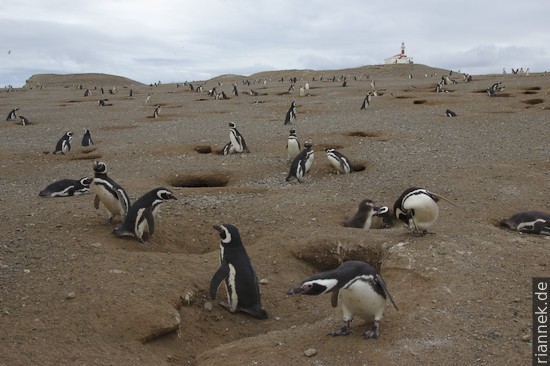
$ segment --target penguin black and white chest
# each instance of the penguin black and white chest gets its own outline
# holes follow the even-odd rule
[[[372,322],[372,326],[363,334],[365,339],[376,339],[380,337],[379,323],[383,316],[388,298],[397,310],[397,308],[380,274],[367,263],[359,261],[346,261],[335,269],[314,275],[302,282],[301,286],[288,290],[287,295],[301,294],[308,295],[316,295],[328,293],[332,293],[331,302],[332,306],[336,308],[339,300],[342,306],[344,323],[343,327],[332,333],[333,336],[346,335],[350,334],[350,325],[355,315],[359,316],[368,322]]]
[[[149,191],[132,204],[123,222],[113,230],[113,234],[120,237],[129,236],[135,237],[142,243],[147,244],[147,242],[154,232],[154,219],[161,204],[169,200],[178,200],[171,191],[163,187],[159,187]]]
[[[347,220],[344,226],[349,227],[357,228],[361,228],[366,230],[370,230],[372,223],[373,217],[378,215],[382,215],[388,211],[388,208],[384,206],[382,207],[375,207],[373,201],[369,199],[365,199],[359,203],[356,213]]]
[[[286,150],[287,154],[287,158],[292,161],[301,151],[301,148],[300,143],[296,134],[296,131],[293,127],[289,132],[289,137],[288,135]]]
[[[297,102],[293,101],[289,109],[286,114],[285,119],[285,125],[290,125],[297,117],[297,112],[296,103]]]
[[[258,319],[267,319],[268,315],[261,305],[260,293],[257,276],[251,261],[241,240],[240,234],[236,226],[229,224],[213,226],[218,232],[221,239],[220,246],[220,266],[211,279],[209,294],[212,299],[216,298],[218,288],[222,281],[225,282],[227,293],[228,303],[220,302],[220,305],[232,313],[242,312],[250,315]]]
[[[330,163],[336,170],[338,174],[347,174],[353,172],[352,168],[351,163],[348,158],[341,153],[332,148],[328,148],[326,152],[327,157]]]
[[[16,107],[9,112],[7,116],[6,121],[15,120],[17,117],[17,111],[20,109]]]
[[[59,139],[57,143],[54,151],[53,154],[61,153],[62,154],[66,154],[70,151],[71,147],[70,143],[71,143],[73,137],[73,133],[70,131],[68,132],[67,132]]]
[[[109,219],[104,223],[112,223],[114,217],[118,216],[125,217],[130,205],[130,198],[124,189],[115,181],[107,175],[107,167],[105,163],[100,161],[95,161],[93,167],[94,173],[93,186],[96,194],[94,200],[94,207],[98,210],[101,202],[104,205],[109,214]]]
[[[94,145],[94,143],[92,139],[90,130],[88,129],[86,129],[81,142],[81,146],[86,147]]]
[[[230,134],[229,135],[231,144],[235,150],[236,153],[248,153],[249,151],[244,138],[237,129],[235,123],[231,122],[229,124],[230,131],[229,129]]]
[[[550,235],[550,213],[548,213],[537,211],[518,212],[508,218],[501,219],[501,225],[510,229],[525,233],[545,235]]]
[[[290,181],[294,177],[300,182],[304,182],[305,178],[311,167],[314,161],[314,152],[311,141],[306,141],[304,144],[304,149],[296,156],[292,162],[289,172],[286,178],[286,181]]]
[[[404,222],[415,235],[423,235],[427,233],[427,229],[433,225],[439,216],[439,208],[437,203],[439,199],[443,199],[454,205],[453,203],[446,198],[422,188],[412,187],[405,190],[397,200],[394,205],[394,213],[396,218]]]
[[[52,183],[45,188],[39,192],[39,196],[44,197],[65,197],[69,196],[80,195],[88,193],[93,179],[88,177],[84,177],[78,180],[70,179],[63,179]]]

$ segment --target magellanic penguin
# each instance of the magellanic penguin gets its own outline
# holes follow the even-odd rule
[[[300,143],[298,139],[296,134],[296,130],[293,128],[291,129],[290,129],[286,147],[287,157],[291,161],[300,153],[301,149]]]
[[[358,208],[356,213],[347,220],[344,226],[348,227],[357,228],[361,228],[367,230],[369,230],[371,227],[373,216],[382,215],[389,211],[388,207],[384,206],[380,207],[375,207],[373,201],[369,199],[365,199],[359,203]]]
[[[286,295],[292,295],[300,293],[306,295],[317,295],[332,292],[331,305],[335,308],[340,300],[343,312],[344,326],[330,335],[335,336],[346,335],[350,334],[350,325],[353,318],[356,315],[373,324],[363,335],[365,339],[376,339],[380,337],[379,323],[383,316],[388,298],[396,309],[397,308],[380,274],[367,263],[359,261],[346,261],[335,269],[314,275],[302,282],[301,286],[289,290]]]
[[[360,109],[363,110],[367,109],[370,103],[372,98],[372,94],[371,92],[367,92],[366,96],[364,100]]]
[[[438,217],[439,213],[439,209],[437,203],[440,198],[454,205],[453,203],[446,198],[422,188],[412,187],[405,190],[397,200],[394,205],[394,213],[396,218],[404,222],[415,235],[422,235],[426,234],[429,227],[434,224]]]
[[[289,109],[286,114],[284,124],[286,125],[290,125],[297,117],[297,112],[296,103],[297,102],[293,101]]]
[[[88,129],[86,129],[81,142],[81,146],[84,147],[88,147],[92,145],[94,145],[94,143],[92,139],[90,130]]]
[[[17,118],[17,114],[16,112],[20,109],[16,107],[9,112],[7,116],[6,121],[14,120]]]
[[[39,192],[39,196],[44,197],[64,197],[84,194],[88,193],[93,179],[88,177],[84,177],[78,180],[70,179],[64,179],[54,182],[50,184],[45,188]]]
[[[220,302],[220,305],[232,313],[243,312],[259,319],[267,319],[268,315],[261,305],[259,288],[257,276],[251,261],[241,240],[240,234],[238,230],[234,225],[228,224],[222,225],[212,225],[219,233],[221,239],[220,246],[220,266],[213,276],[211,280],[209,292],[212,299],[216,298],[218,288],[222,281],[225,281],[227,293],[228,303]]]
[[[68,132],[67,132],[59,139],[57,143],[54,151],[53,154],[61,153],[62,154],[66,154],[70,151],[71,147],[70,143],[71,143],[73,137],[73,133],[70,131]]]
[[[20,120],[20,124],[23,126],[26,126],[31,124],[28,118],[25,117],[21,115],[19,116]]]
[[[94,174],[93,183],[96,195],[94,199],[94,207],[99,210],[100,202],[103,203],[109,214],[109,219],[104,223],[112,223],[114,217],[117,216],[125,217],[130,206],[130,198],[124,189],[116,182],[107,175],[107,168],[105,163],[100,161],[95,161],[93,166]]]
[[[155,217],[160,205],[170,199],[177,200],[171,191],[163,187],[159,187],[150,191],[145,194],[132,204],[123,222],[113,230],[113,234],[120,237],[129,236],[135,237],[145,245],[147,242],[154,232],[154,217]]]
[[[153,118],[159,118],[161,109],[161,106],[160,105],[156,105],[156,106],[153,113]]]
[[[528,211],[524,212],[520,212],[513,215],[508,218],[503,218],[500,222],[501,226],[514,230],[525,233],[546,235],[550,235],[550,214],[548,213],[537,211]]]
[[[304,149],[296,156],[292,162],[289,172],[286,178],[286,182],[290,181],[293,176],[300,182],[304,182],[305,178],[311,167],[314,161],[314,152],[311,141],[306,141],[304,144]]]
[[[249,151],[244,138],[237,129],[235,123],[231,122],[229,123],[230,133],[230,141],[236,153],[249,153]]]
[[[339,152],[332,148],[326,149],[326,155],[330,163],[336,170],[338,174],[347,174],[353,172],[352,168],[351,163],[348,158]]]
[[[449,109],[447,109],[445,113],[447,117],[456,117],[457,115],[457,114]]]

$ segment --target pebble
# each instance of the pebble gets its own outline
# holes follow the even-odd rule
[[[108,273],[119,274],[125,273],[126,272],[118,269],[113,269],[108,271],[110,272]]]
[[[98,248],[102,246],[102,244],[98,242],[94,243],[92,243],[91,246],[93,247]]]
[[[317,354],[317,350],[314,348],[310,348],[304,351],[304,355],[307,357],[311,357]]]
[[[260,281],[260,285],[261,284],[265,285],[269,283],[269,280],[264,278],[265,279],[261,279]]]
[[[76,297],[76,293],[74,292],[69,292],[66,297],[66,299],[74,299]]]
[[[523,342],[527,342],[531,341],[531,335],[529,334],[525,334],[525,335],[521,337],[521,339]]]
[[[206,302],[204,305],[204,309],[208,311],[212,311],[213,307],[211,302]]]

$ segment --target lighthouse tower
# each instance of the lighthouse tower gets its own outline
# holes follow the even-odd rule
[[[411,64],[413,63],[413,59],[412,57],[408,57],[405,53],[405,46],[404,42],[402,42],[401,47],[401,53],[385,59],[384,62],[386,64]]]

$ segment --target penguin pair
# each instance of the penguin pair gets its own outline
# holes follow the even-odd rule
[[[212,299],[216,299],[218,287],[224,281],[227,293],[227,303],[221,302],[219,304],[231,313],[236,313],[240,312],[248,314],[257,319],[267,319],[268,315],[261,303],[259,286],[257,276],[251,261],[242,242],[239,231],[236,226],[229,224],[222,225],[212,225],[218,231],[220,238],[220,266],[213,276],[210,283],[209,294]]]
[[[301,151],[301,147],[300,143],[296,134],[296,130],[293,128],[291,129],[290,129],[286,147],[287,158],[292,161],[300,152]]]
[[[138,199],[129,209],[124,221],[113,230],[113,234],[119,237],[134,237],[145,245],[154,232],[154,218],[157,214],[161,204],[169,200],[178,200],[171,191],[163,187],[159,187],[148,192]]]
[[[90,186],[93,180],[92,178],[84,177],[78,180],[70,179],[64,179],[54,182],[50,184],[45,188],[39,192],[39,196],[44,197],[65,197],[85,194],[89,192]]]
[[[296,103],[297,102],[293,101],[289,109],[286,114],[284,124],[287,125],[291,125],[292,123],[292,121],[296,120],[297,116],[297,110]]]
[[[359,261],[346,261],[335,269],[314,275],[303,281],[301,285],[288,291],[287,295],[303,294],[308,295],[315,295],[331,293],[331,306],[336,307],[340,301],[342,307],[344,324],[341,328],[329,334],[333,336],[346,336],[350,334],[350,324],[354,317],[358,316],[371,323],[371,327],[362,335],[366,339],[377,339],[381,336],[379,323],[383,316],[388,298],[397,311],[398,309],[390,294],[384,281],[379,273],[367,263]]]
[[[125,217],[130,206],[130,198],[124,189],[115,181],[107,175],[107,167],[105,163],[101,161],[95,161],[93,165],[94,177],[93,182],[93,186],[96,194],[94,200],[94,207],[98,210],[101,202],[104,205],[109,215],[109,219],[104,223],[111,224],[115,216]]]
[[[442,199],[454,205],[451,201],[444,197],[422,188],[412,187],[405,190],[396,201],[394,204],[394,214],[397,219],[404,222],[414,234],[419,236],[424,235],[428,232],[427,229],[434,224],[438,217],[439,213],[439,208],[437,202]]]
[[[550,214],[548,213],[537,211],[527,211],[525,212],[520,212],[513,215],[508,218],[504,218],[500,221],[500,225],[509,229],[518,231],[524,233],[546,235],[550,235]]]
[[[353,172],[353,168],[349,159],[341,153],[332,148],[326,149],[326,155],[330,163],[336,170],[338,174],[347,174]]]
[[[372,227],[373,219],[376,215],[382,217],[388,214],[390,210],[387,206],[377,207],[375,206],[373,201],[369,199],[365,199],[359,203],[357,210],[344,224],[345,227],[358,228],[368,230]]]
[[[230,121],[229,126],[229,134],[230,140],[224,147],[222,153],[223,155],[227,155],[237,153],[249,153],[249,150],[247,146],[244,138],[241,134],[237,129],[236,124]]]
[[[287,183],[290,179],[295,178],[300,182],[304,182],[305,178],[311,167],[314,161],[314,151],[312,148],[312,142],[307,140],[304,144],[304,149],[296,156],[292,162],[289,172],[286,178]]]

